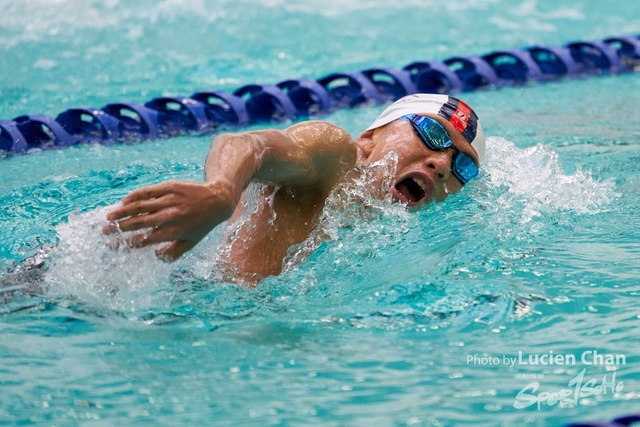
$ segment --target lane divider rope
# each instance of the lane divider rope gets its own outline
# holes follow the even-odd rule
[[[596,422],[574,423],[568,424],[564,427],[630,427],[635,425],[640,422],[640,414],[634,414],[617,418],[609,422]]]
[[[519,50],[496,51],[483,56],[459,56],[440,61],[416,61],[400,69],[386,67],[369,69],[359,72],[337,72],[315,80],[303,78],[287,80],[276,84],[251,84],[240,87],[232,93],[216,90],[195,93],[188,97],[179,96],[154,98],[143,105],[127,102],[109,104],[100,109],[90,108],[72,108],[62,112],[55,119],[39,114],[19,116],[11,120],[0,120],[0,152],[25,153],[36,150],[67,147],[80,143],[97,143],[108,144],[125,141],[165,138],[191,132],[210,133],[222,127],[239,128],[261,122],[274,122],[321,116],[342,108],[351,108],[374,103],[387,103],[416,92],[448,94],[513,86],[572,78],[640,71],[640,35],[634,36],[611,37],[600,41],[581,41],[569,43],[564,46],[534,46]]]

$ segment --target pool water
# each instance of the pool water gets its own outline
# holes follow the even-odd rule
[[[215,265],[222,226],[176,264],[163,264],[149,251],[110,251],[100,230],[106,210],[132,189],[169,179],[200,179],[211,136],[195,135],[157,141],[106,146],[94,145],[0,157],[0,425],[248,425],[549,426],[581,420],[608,420],[640,409],[640,308],[640,180],[640,74],[628,74],[543,84],[460,95],[478,112],[488,138],[488,161],[479,178],[447,201],[416,212],[371,197],[376,190],[351,182],[342,195],[352,201],[339,210],[334,194],[313,237],[292,252],[283,275],[267,278],[255,291],[222,282]],[[511,48],[640,33],[640,6],[636,0],[613,2],[470,0],[448,3],[411,0],[391,7],[384,1],[179,1],[0,1],[0,117],[7,119],[26,113],[54,115],[70,107],[124,101],[143,102],[159,95],[186,95],[209,88],[231,90],[253,81],[273,83],[295,77],[319,78],[334,71],[355,71],[375,66],[401,67],[413,61]],[[357,135],[381,112],[380,105],[335,112],[326,118]],[[606,387],[586,391],[571,404],[540,393],[573,390],[583,369],[583,381]],[[625,356],[617,364],[593,363],[593,353]],[[527,397],[540,397],[540,404],[517,408]],[[375,167],[393,171],[393,158]]]

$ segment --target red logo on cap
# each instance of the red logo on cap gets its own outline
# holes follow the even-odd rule
[[[450,121],[455,128],[462,134],[467,127],[471,113],[471,109],[465,102],[459,101],[458,107],[451,117]]]

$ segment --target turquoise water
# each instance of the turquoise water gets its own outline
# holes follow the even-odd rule
[[[345,212],[327,208],[319,231],[332,237],[323,243],[309,241],[293,255],[283,276],[268,278],[256,291],[218,282],[215,265],[219,230],[174,266],[160,263],[150,251],[111,252],[99,231],[105,209],[134,188],[172,178],[201,180],[209,135],[113,146],[87,145],[0,159],[0,425],[279,425],[546,426],[581,420],[605,420],[640,409],[640,346],[636,338],[640,320],[637,298],[640,291],[639,74],[553,83],[463,95],[477,111],[490,138],[488,162],[480,178],[446,202],[415,213],[370,198],[367,189],[354,185],[347,194],[354,200],[368,198],[368,210],[353,202]],[[496,49],[640,33],[640,6],[633,0],[609,4],[539,1],[406,2],[392,8],[378,0],[300,2],[286,1],[137,1],[1,1],[0,6],[0,118],[11,118],[28,112],[54,115],[68,107],[126,100],[141,102],[159,95],[186,95],[207,88],[233,89],[256,81],[275,83],[296,76],[316,78],[337,70],[353,71],[379,65],[401,66],[418,59],[442,59],[459,54],[481,54]],[[584,381],[615,375],[622,389],[579,399],[575,404],[513,407],[517,394],[531,382],[540,382],[539,392],[563,390],[585,368]],[[381,110],[378,106],[332,113],[328,118],[357,136]],[[551,353],[576,356],[576,365],[504,365],[504,358]],[[586,351],[625,355],[625,365],[586,365],[579,358]],[[25,272],[30,264],[42,262],[45,268]],[[499,364],[482,364],[483,357],[498,358]]]

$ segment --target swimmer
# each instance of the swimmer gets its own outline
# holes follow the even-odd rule
[[[419,206],[444,200],[448,195],[459,192],[467,182],[478,174],[478,169],[485,156],[485,137],[476,114],[464,102],[446,95],[417,94],[404,97],[391,105],[355,140],[343,129],[327,122],[309,121],[296,124],[282,131],[273,129],[220,135],[214,139],[205,163],[205,183],[173,180],[135,190],[122,199],[122,204],[108,213],[103,233],[135,232],[127,242],[132,248],[161,244],[155,252],[164,259],[175,260],[190,250],[218,225],[228,219],[232,224],[242,216],[244,209],[242,201],[247,186],[252,182],[265,183],[267,189],[260,197],[257,210],[249,217],[250,226],[240,228],[227,256],[235,271],[248,276],[263,277],[279,274],[288,249],[293,245],[303,242],[318,222],[326,200],[332,190],[354,173],[358,166],[378,162],[393,151],[397,156],[397,171],[392,190],[393,200],[411,206]]]

